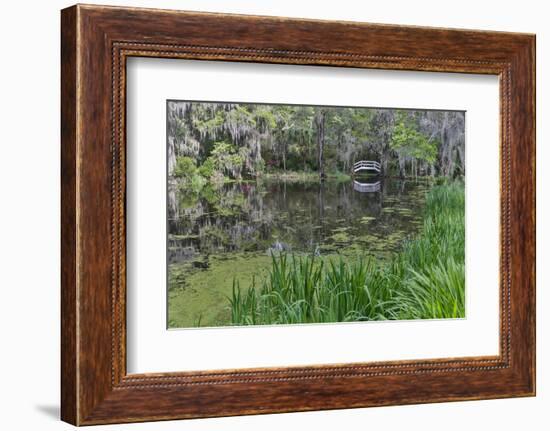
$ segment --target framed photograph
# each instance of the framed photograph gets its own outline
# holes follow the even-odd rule
[[[528,396],[535,395],[535,35],[523,34],[81,5],[62,10],[61,40],[62,196],[62,420],[82,425]]]

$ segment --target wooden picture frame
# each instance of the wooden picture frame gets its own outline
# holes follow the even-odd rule
[[[79,5],[61,11],[61,104],[62,234],[61,417],[65,422],[81,425],[359,407],[526,396],[535,395],[535,35],[341,22]],[[455,72],[499,75],[500,81],[501,216],[500,283],[500,352],[498,356],[235,370],[128,375],[126,371],[125,152],[125,64],[130,56],[312,65],[401,70]]]

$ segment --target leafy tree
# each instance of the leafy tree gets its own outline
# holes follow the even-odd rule
[[[410,162],[415,175],[418,161],[431,165],[435,162],[437,154],[437,149],[434,140],[430,140],[422,133],[417,130],[415,122],[405,114],[400,113],[398,121],[394,128],[390,146],[396,153],[398,157],[400,176],[405,177],[405,171],[406,163]]]
[[[317,171],[321,179],[327,174],[337,171],[350,172],[353,163],[359,160],[375,160],[381,163],[384,176],[398,173],[402,176],[424,174],[447,176],[463,175],[465,159],[464,142],[464,113],[448,111],[422,111],[375,108],[328,107],[221,103],[168,102],[168,163],[170,175],[177,177],[193,176],[193,165],[197,170],[196,174],[206,178],[251,178],[261,175],[267,167],[271,170]],[[183,157],[189,158],[194,164],[178,161]]]
[[[198,173],[205,178],[209,178],[214,174],[215,170],[215,161],[212,156],[209,156],[204,162],[198,169]]]
[[[175,177],[190,180],[196,172],[197,168],[196,167],[195,160],[189,157],[185,156],[181,156],[176,158],[176,165],[174,169],[173,174]]]

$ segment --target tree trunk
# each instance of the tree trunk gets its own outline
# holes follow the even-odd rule
[[[388,163],[390,155],[389,152],[389,146],[385,146],[380,156],[381,160],[382,174],[384,176],[389,176],[388,173]]]
[[[405,178],[406,174],[405,169],[405,159],[400,154],[398,157],[399,172],[399,176],[402,178]]]
[[[321,108],[317,110],[315,119],[317,131],[317,137],[318,159],[318,168],[321,181],[325,180],[324,163],[325,125],[325,110]]]
[[[168,171],[170,176],[173,172],[176,165],[176,148],[175,139],[169,136],[168,141]]]

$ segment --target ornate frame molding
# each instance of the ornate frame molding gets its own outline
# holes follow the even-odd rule
[[[534,35],[362,24],[78,5],[62,11],[62,419],[74,424],[89,424],[398,404],[533,395],[535,370],[534,283],[535,226],[534,151]],[[132,56],[390,69],[492,74],[500,76],[501,132],[501,210],[500,355],[493,357],[446,358],[430,360],[237,370],[126,375],[126,330],[125,193],[126,59]],[[219,30],[211,33],[202,29],[214,26]],[[323,34],[338,34],[338,38],[324,38]],[[255,28],[269,29],[258,35]],[[308,391],[307,400],[299,395]],[[257,392],[253,400],[247,394]]]

